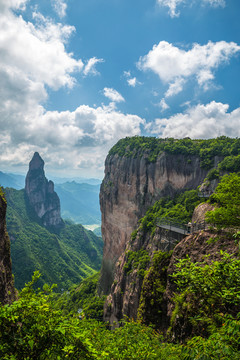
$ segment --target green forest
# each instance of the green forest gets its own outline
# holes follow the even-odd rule
[[[72,285],[78,283],[83,279],[95,273],[100,269],[102,256],[103,243],[101,238],[96,236],[93,232],[85,230],[82,225],[65,222],[65,226],[58,234],[48,231],[41,223],[38,218],[34,213],[28,203],[23,190],[17,190],[5,188],[5,195],[8,204],[7,211],[7,227],[11,242],[11,254],[13,271],[15,278],[15,285],[17,289],[23,288],[26,282],[29,282],[34,271],[39,270],[42,275],[40,282],[41,286],[46,282],[50,284],[57,283],[58,287],[55,291],[67,290]]]
[[[150,162],[155,162],[160,154],[164,152],[171,154],[176,154],[185,156],[187,161],[191,162],[191,156],[199,156],[201,161],[201,167],[209,169],[213,166],[213,161],[215,156],[228,157],[222,165],[222,170],[233,171],[240,171],[240,162],[239,158],[240,152],[240,139],[236,138],[236,139],[223,136],[214,139],[202,140],[195,140],[188,138],[181,139],[167,138],[166,139],[151,137],[136,136],[134,137],[127,137],[118,141],[116,145],[113,146],[109,152],[109,155],[117,155],[121,157],[135,157],[144,155],[146,160]]]
[[[206,213],[206,221],[211,225],[205,242],[206,248],[219,249],[213,258],[206,252],[201,261],[194,261],[188,256],[177,261],[174,272],[167,275],[167,268],[172,258],[172,251],[168,252],[156,251],[151,259],[146,249],[126,253],[126,263],[123,269],[126,275],[136,271],[143,284],[136,322],[126,317],[117,325],[112,327],[103,321],[103,309],[106,296],[99,295],[98,283],[102,244],[100,239],[95,237],[78,225],[67,224],[60,234],[49,233],[32,218],[28,208],[24,201],[24,192],[6,189],[5,194],[9,207],[8,226],[12,241],[13,268],[24,278],[17,255],[23,251],[26,259],[27,271],[34,274],[23,287],[23,280],[17,280],[19,291],[17,300],[11,304],[0,307],[0,359],[9,360],[54,359],[52,360],[72,359],[130,360],[135,359],[152,360],[156,359],[183,360],[238,360],[240,356],[240,204],[239,140],[223,137],[213,140],[194,141],[189,139],[177,140],[170,139],[156,140],[135,137],[125,146],[126,140],[120,141],[110,153],[122,156],[148,149],[151,162],[161,151],[183,152],[187,141],[188,154],[200,154],[203,163],[205,158],[212,162],[212,157],[216,155],[225,157],[214,170],[209,172],[206,182],[217,179],[218,183],[214,193],[207,199],[199,197],[199,190],[191,190],[176,194],[174,198],[165,197],[156,202],[139,221],[139,228],[131,234],[133,243],[137,236],[154,236],[158,219],[164,217],[175,219],[185,223],[191,220],[194,208],[204,201],[214,208]],[[171,280],[174,290],[172,301],[173,308],[167,329],[162,329],[161,323],[166,285]],[[57,292],[53,284],[55,279],[60,280],[60,285],[65,291]],[[76,256],[81,248],[87,255],[83,256],[78,264]],[[30,230],[32,235],[32,245],[26,237],[25,229]],[[51,259],[52,267],[44,267],[46,256]],[[225,243],[232,245],[232,253],[227,253]],[[65,272],[73,279],[71,283],[65,279]],[[170,144],[175,144],[176,148],[171,150],[166,147]],[[44,247],[44,253],[39,247],[40,239]],[[76,237],[79,232],[83,236],[76,242]],[[63,262],[69,266],[63,271]],[[15,237],[19,245],[14,248]],[[205,151],[206,158],[200,151]],[[40,258],[43,265],[39,266]]]

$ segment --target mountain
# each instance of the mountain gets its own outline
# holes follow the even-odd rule
[[[156,224],[158,217],[164,216],[176,218],[178,217],[187,223],[190,219],[195,206],[203,199],[198,197],[197,188],[201,185],[200,190],[214,190],[223,174],[234,171],[240,171],[240,140],[223,137],[207,140],[192,140],[188,138],[179,140],[171,139],[161,139],[141,137],[121,139],[110,151],[105,162],[105,176],[101,186],[100,195],[100,203],[102,214],[102,234],[104,242],[103,258],[99,288],[102,293],[109,294],[105,310],[105,319],[111,321],[120,320],[124,314],[136,319],[141,292],[142,280],[141,276],[135,277],[139,269],[142,276],[146,268],[146,264],[153,264],[154,251],[166,251],[166,238],[156,230]],[[186,191],[190,192],[185,198],[174,200]],[[140,264],[143,264],[143,269],[139,268]],[[154,210],[154,215],[151,211],[151,206]],[[127,271],[132,274],[126,276]],[[175,237],[175,242],[180,240]],[[196,191],[195,195],[191,192]]]
[[[22,288],[26,282],[30,281],[32,275],[35,270],[39,270],[42,275],[41,282],[54,283],[58,284],[58,291],[65,289],[74,284],[78,283],[84,278],[95,273],[100,268],[102,255],[102,240],[92,232],[85,229],[80,225],[73,225],[65,222],[63,227],[57,233],[51,232],[44,226],[30,205],[24,190],[18,190],[7,188],[5,194],[7,201],[7,227],[11,242],[11,247],[12,267],[15,280],[15,285],[17,289]]]
[[[44,166],[44,161],[40,156],[38,152],[35,152],[32,159],[29,164],[29,169],[26,177],[25,186],[25,193],[27,200],[35,213],[41,221],[44,226],[54,231],[58,231],[64,227],[64,223],[61,217],[60,210],[60,202],[59,198],[57,194],[54,190],[54,184],[50,179],[50,181],[45,177]]]
[[[51,180],[55,182],[55,189],[60,199],[61,207],[61,215],[63,219],[71,220],[72,222],[87,225],[93,225],[97,235],[101,236],[100,225],[101,227],[101,216],[99,200],[100,184],[102,180],[91,178],[62,178],[51,176]],[[21,175],[0,172],[0,185],[4,187],[10,187],[19,190],[25,188],[25,177]]]
[[[5,173],[1,171],[0,172],[0,185],[3,187],[9,187],[14,188],[19,190],[25,187],[25,177],[22,175],[13,174],[9,173]]]
[[[5,194],[8,205],[7,210],[7,226],[11,242],[11,248],[13,271],[15,278],[15,284],[18,289],[23,287],[26,282],[30,280],[32,275],[35,270],[39,270],[42,275],[42,282],[55,283],[59,286],[59,290],[65,289],[73,284],[77,283],[82,279],[95,273],[100,267],[102,255],[102,240],[92,232],[84,229],[82,225],[75,225],[62,220],[60,212],[60,200],[57,194],[54,190],[54,183],[45,177],[44,166],[44,162],[40,155],[36,152],[29,164],[29,170],[26,177],[25,189],[21,190],[17,190],[9,188],[5,188]]]
[[[57,193],[60,199],[61,205],[61,214],[64,219],[68,219],[74,222],[88,225],[95,224],[100,226],[101,222],[101,216],[99,200],[100,185],[92,185],[85,183],[80,184],[74,181],[66,182],[62,184],[56,184],[55,187]]]
[[[55,184],[63,184],[67,182],[71,182],[73,181],[80,184],[81,184],[100,185],[102,180],[96,178],[92,178],[76,177],[57,177],[53,175],[51,175],[52,182],[53,180]]]

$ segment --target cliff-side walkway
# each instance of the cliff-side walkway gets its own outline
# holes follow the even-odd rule
[[[208,224],[204,221],[191,223],[186,224],[167,218],[159,218],[156,225],[161,228],[173,231],[174,232],[184,235],[192,234],[193,233],[200,230],[204,230],[208,228]]]

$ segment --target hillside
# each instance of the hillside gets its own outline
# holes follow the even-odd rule
[[[91,228],[97,229],[96,232],[100,237],[101,233],[100,229],[101,223],[101,216],[99,200],[100,183],[101,181],[97,179],[93,179],[77,178],[73,180],[66,178],[58,178],[54,176],[50,178],[55,182],[55,188],[61,203],[61,215],[63,219],[71,221],[78,224],[93,225]],[[25,177],[21,175],[6,173],[0,171],[0,185],[6,188],[6,187],[13,188],[17,190],[23,189],[25,185]]]
[[[42,226],[41,222],[28,203],[23,190],[17,190],[6,188],[5,193],[8,205],[7,212],[7,226],[11,242],[11,252],[13,272],[15,279],[15,285],[17,289],[22,288],[26,282],[30,280],[32,275],[35,270],[39,270],[42,275],[42,282],[54,283],[58,284],[58,292],[62,289],[66,289],[73,284],[77,283],[82,279],[94,273],[100,269],[102,253],[102,240],[90,231],[85,230],[81,225],[74,225],[66,223],[64,228],[57,234],[51,232]]]
[[[105,242],[105,254],[99,283],[99,272],[66,289],[61,282],[61,294],[51,294],[51,289],[45,285],[43,289],[33,290],[39,275],[35,274],[33,279],[21,292],[18,301],[7,307],[0,307],[0,354],[18,356],[19,354],[38,358],[39,354],[44,357],[99,359],[107,360],[114,359],[183,360],[212,359],[239,360],[240,301],[239,297],[240,275],[239,245],[240,237],[240,181],[238,153],[233,154],[234,140],[228,150],[221,145],[232,142],[223,137],[207,144],[219,144],[218,154],[208,157],[213,165],[210,169],[203,166],[200,154],[179,153],[171,154],[167,151],[160,152],[154,161],[149,161],[149,150],[133,149],[132,157],[117,153],[108,156],[106,163],[105,179],[101,187],[101,205],[104,217],[103,232],[105,241],[107,232],[112,235]],[[22,240],[14,255],[23,255],[29,265],[39,257],[43,266],[43,270],[58,271],[65,269],[69,276],[74,276],[72,268],[66,268],[66,263],[71,267],[74,257],[80,246],[85,252],[84,265],[96,255],[96,241],[76,241],[76,236],[86,233],[84,229],[66,222],[62,228],[50,233],[43,225],[42,220],[24,198],[24,192],[6,189],[10,208],[10,223],[16,238],[11,238],[16,246],[18,237]],[[178,231],[176,222],[170,230],[160,219],[167,219],[187,225],[187,234]],[[120,243],[121,232],[131,233],[124,238],[125,243]],[[31,243],[26,239],[25,230],[31,233]],[[61,269],[54,257],[57,248]],[[102,309],[105,289],[109,294]],[[102,314],[107,324],[93,320],[101,320]],[[126,152],[129,148],[129,141],[125,139]],[[205,219],[204,227],[196,227]],[[44,245],[44,251],[40,248],[39,243]],[[190,150],[192,142],[188,140]],[[45,186],[50,186],[44,179]],[[120,258],[116,255],[121,251]],[[37,255],[32,249],[37,249]]]

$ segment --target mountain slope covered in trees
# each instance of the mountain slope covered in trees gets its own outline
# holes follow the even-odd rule
[[[80,225],[76,225],[65,223],[65,227],[57,234],[49,231],[41,225],[39,220],[30,207],[25,196],[24,190],[17,190],[6,188],[5,193],[8,204],[7,213],[7,227],[11,241],[11,254],[16,288],[21,289],[26,282],[30,280],[32,275],[35,270],[39,270],[42,275],[41,283],[47,282],[51,284],[56,283],[58,286],[58,292],[62,289],[66,289],[73,284],[78,283],[82,279],[95,273],[100,268],[102,255],[102,240],[93,233],[85,229]]]

